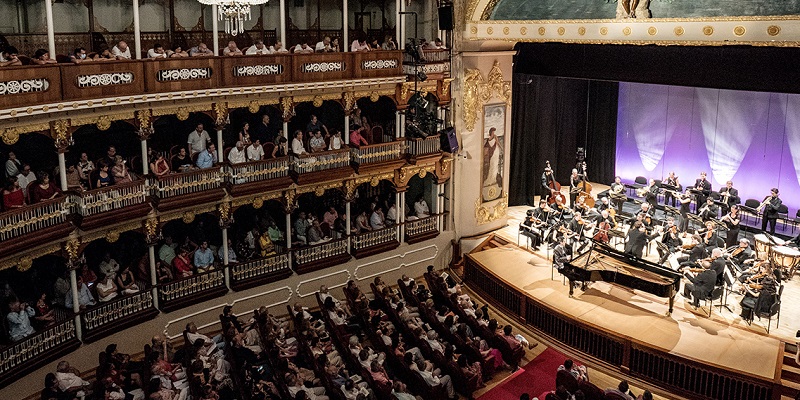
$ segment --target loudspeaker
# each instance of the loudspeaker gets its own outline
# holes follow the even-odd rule
[[[439,132],[440,138],[441,150],[452,154],[457,153],[459,149],[459,143],[455,131],[456,130],[452,127],[446,129]]]
[[[453,8],[452,4],[438,7],[438,14],[439,30],[450,31],[454,29],[453,20]]]

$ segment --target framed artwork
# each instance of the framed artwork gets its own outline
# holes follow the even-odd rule
[[[482,150],[481,197],[483,202],[487,202],[499,199],[503,196],[504,167],[505,159],[506,103],[502,104],[492,104],[484,106],[484,112],[482,136]]]

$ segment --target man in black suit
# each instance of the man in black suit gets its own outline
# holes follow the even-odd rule
[[[716,279],[715,283],[718,285],[722,284],[724,278],[724,274],[726,266],[726,261],[723,255],[723,250],[720,248],[715,248],[712,250],[711,257],[712,261],[710,267],[710,269],[714,270],[716,274]]]
[[[769,223],[770,229],[769,233],[774,235],[776,223],[779,216],[778,211],[782,204],[782,200],[778,196],[779,192],[777,188],[771,188],[771,195],[766,198],[762,204],[764,204],[763,210],[762,227],[762,231],[766,231]]]
[[[625,253],[633,255],[642,259],[644,248],[649,241],[657,237],[659,233],[657,232],[651,235],[647,235],[645,228],[641,221],[636,221],[628,232],[625,245]]]
[[[679,264],[679,270],[680,270],[686,267],[690,267],[695,266],[697,261],[703,259],[705,256],[705,247],[702,243],[702,239],[696,235],[691,237],[691,244],[695,245],[688,251],[688,256],[683,256],[676,259]],[[687,253],[685,249],[683,253]]]
[[[696,196],[697,212],[699,213],[700,208],[706,203],[706,200],[710,194],[712,189],[711,183],[706,179],[707,175],[706,172],[701,172],[700,177],[695,181],[694,189],[697,191]]]
[[[684,285],[684,290],[683,294],[685,298],[692,299],[692,307],[696,308],[699,307],[699,300],[705,298],[713,291],[716,281],[716,273],[713,269],[707,268],[694,277],[686,273],[685,277],[690,281]]]
[[[277,131],[274,127],[270,125],[270,118],[268,114],[263,114],[261,122],[257,124],[252,134],[252,139],[253,143],[258,138],[262,144],[270,143],[274,143],[277,136]]]
[[[719,190],[722,213],[723,216],[728,214],[730,206],[740,204],[741,200],[738,194],[738,189],[733,188],[732,180],[731,182],[730,180],[726,182],[726,186]]]
[[[700,210],[699,215],[703,221],[708,221],[713,218],[715,219],[719,217],[719,206],[716,205],[711,197],[708,197],[705,204],[701,206]]]

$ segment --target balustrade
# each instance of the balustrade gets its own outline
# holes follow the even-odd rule
[[[71,212],[73,205],[69,196],[65,196],[54,199],[45,201],[0,214],[0,240],[6,240],[35,232],[39,230],[67,222],[67,216]]]
[[[414,236],[438,230],[437,225],[437,221],[438,215],[433,215],[428,217],[427,217],[405,222],[405,227],[406,233],[410,236]]]
[[[342,255],[347,254],[347,238],[343,239],[335,240],[294,250],[293,251],[293,255],[296,265],[307,264]]]
[[[80,343],[77,339],[75,321],[72,317],[45,328],[0,350],[0,384],[4,385],[13,382],[15,377],[22,376],[27,372],[45,363],[78,347]]]
[[[284,274],[288,276],[292,273],[289,263],[289,257],[288,253],[282,253],[260,259],[229,265],[231,275],[234,285],[241,282],[252,280],[257,280],[268,279],[274,277],[279,277]]]
[[[205,273],[194,275],[172,282],[159,285],[158,292],[160,304],[160,308],[167,310],[180,308],[179,304],[196,302],[200,299],[206,299],[212,297],[217,294],[224,294],[227,290],[223,270],[219,269]]]
[[[440,135],[433,135],[423,139],[419,138],[406,138],[406,142],[409,155],[417,156],[440,153],[441,151]]]
[[[392,226],[390,227],[384,228],[363,233],[357,234],[351,236],[351,246],[353,250],[359,250],[367,248],[386,244],[396,242],[397,238],[397,226]]]
[[[121,208],[145,203],[148,192],[148,185],[146,180],[141,180],[88,191],[78,192],[75,194],[74,199],[77,205],[77,212],[84,217],[112,210],[118,210]]]
[[[364,164],[377,163],[399,159],[405,146],[403,142],[389,142],[363,146],[359,148],[351,148],[350,150],[352,161],[359,165]]]
[[[224,178],[222,168],[220,167],[213,167],[211,168],[191,171],[182,173],[170,174],[157,177],[157,191],[160,198],[166,198],[204,191],[221,187]]]
[[[298,174],[302,174],[332,169],[350,167],[350,150],[344,147],[343,149],[314,153],[305,154],[300,156],[294,155],[291,156],[291,170]]]
[[[116,330],[120,329],[124,325],[130,325],[136,322],[135,316],[138,314],[149,314],[153,315],[158,312],[154,307],[152,292],[149,290],[143,290],[134,294],[118,297],[108,302],[100,303],[94,308],[84,311],[81,315],[81,319],[84,330],[84,337],[94,336],[95,331],[111,329]]]
[[[280,178],[288,176],[289,166],[289,156],[276,159],[269,159],[229,165],[229,169],[231,178],[234,184],[242,184]]]

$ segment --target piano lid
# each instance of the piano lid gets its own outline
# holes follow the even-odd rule
[[[593,240],[590,248],[570,261],[571,265],[578,268],[585,267],[596,258],[591,255],[602,255],[610,257],[633,267],[652,272],[656,274],[674,279],[680,279],[683,275],[675,271],[652,262],[620,251],[599,242]]]

